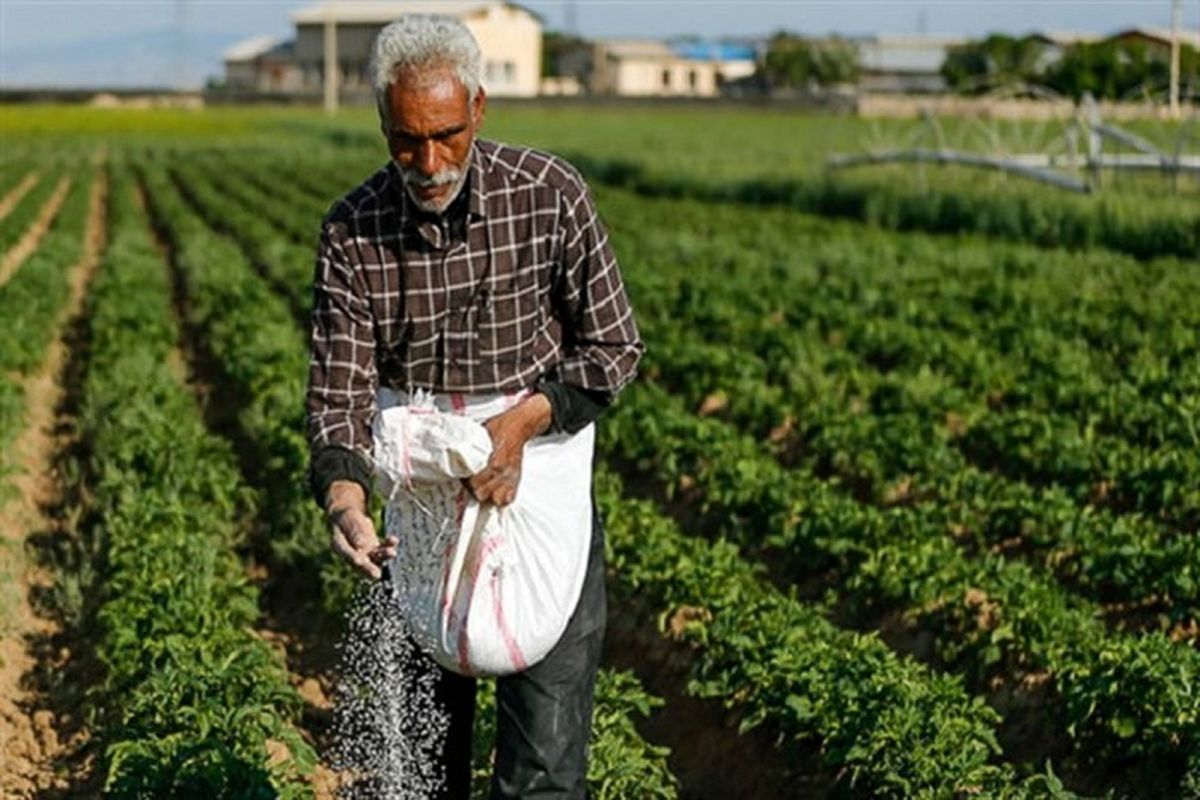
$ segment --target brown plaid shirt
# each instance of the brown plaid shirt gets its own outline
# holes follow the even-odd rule
[[[332,445],[362,452],[369,450],[377,386],[468,393],[502,392],[531,387],[543,378],[614,394],[633,378],[643,348],[608,239],[583,180],[571,165],[547,153],[476,139],[464,190],[442,216],[422,212],[407,197],[398,168],[391,162],[333,205],[323,224],[316,264],[307,411],[309,437],[313,452]]]

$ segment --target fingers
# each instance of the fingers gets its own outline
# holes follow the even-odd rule
[[[363,575],[377,581],[382,575],[381,569],[372,558],[372,553],[379,548],[369,547],[360,549],[352,544],[340,528],[335,528],[332,534],[331,541],[333,550],[347,563]]]
[[[482,503],[491,503],[498,506],[508,505],[515,500],[520,474],[520,470],[488,468],[467,480],[467,487],[478,501]]]
[[[396,556],[398,540],[390,536],[380,543],[370,518],[359,512],[349,511],[336,517],[333,521],[331,536],[331,548],[349,564],[366,577],[376,580],[383,574],[379,565],[387,562]]]

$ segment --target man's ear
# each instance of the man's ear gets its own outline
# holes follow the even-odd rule
[[[376,103],[376,108],[378,113],[380,130],[385,139],[390,138],[390,126],[386,111],[380,103]]]
[[[486,105],[486,92],[481,85],[478,89],[472,105],[472,116],[473,126],[477,129],[481,126],[485,115]]]

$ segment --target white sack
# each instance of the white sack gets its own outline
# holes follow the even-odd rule
[[[574,435],[541,436],[526,445],[516,500],[504,508],[476,502],[460,480],[484,469],[491,452],[491,440],[482,422],[517,403],[524,395],[436,396],[405,405],[405,397],[385,389],[380,392],[374,431],[376,486],[386,501],[385,531],[399,540],[398,554],[390,569],[396,594],[420,645],[442,666],[465,675],[501,675],[523,670],[543,658],[560,638],[578,601],[586,567],[592,529],[591,481],[594,429],[591,425]]]

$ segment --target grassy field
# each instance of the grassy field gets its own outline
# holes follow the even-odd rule
[[[1111,180],[1094,196],[1073,196],[999,175],[906,167],[826,173],[827,154],[907,140],[920,124],[738,108],[495,105],[484,135],[565,153],[584,170],[613,238],[648,347],[641,377],[601,422],[596,495],[608,521],[610,632],[598,695],[590,786],[595,797],[1200,797],[1200,186],[1157,179]],[[313,248],[324,209],[386,158],[372,113],[282,109],[130,110],[7,107],[1,115],[0,440],[6,455],[1,573],[20,600],[4,620],[0,745],[0,794],[55,790],[138,798],[193,791],[224,797],[329,796],[338,780],[327,764],[336,638],[354,581],[328,553],[322,520],[306,494],[303,404]],[[1058,133],[1044,125],[1004,124],[997,130],[1012,147],[1037,148]],[[990,134],[975,122],[946,123],[948,142],[978,149]],[[482,694],[477,771],[486,776],[491,732]],[[1166,144],[1173,130],[1142,129]]]

